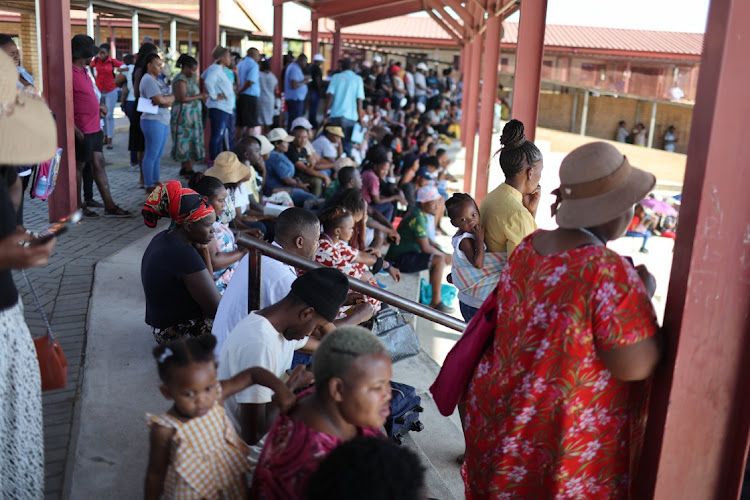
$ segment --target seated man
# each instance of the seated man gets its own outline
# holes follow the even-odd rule
[[[313,141],[312,146],[321,159],[317,168],[323,169],[330,169],[326,172],[329,177],[336,177],[331,173],[335,171],[335,162],[341,156],[343,151],[342,146],[342,140],[344,133],[341,127],[329,125],[325,127],[323,134]]]
[[[296,207],[302,207],[306,201],[316,199],[315,195],[309,192],[309,185],[295,177],[295,166],[286,155],[290,143],[295,139],[280,127],[269,131],[268,138],[275,148],[270,154],[269,158],[265,161],[266,175],[263,190],[264,196],[271,196],[275,191],[284,190],[289,192]]]
[[[318,218],[310,212],[299,208],[289,208],[280,214],[276,221],[274,245],[311,261],[317,249],[320,233],[320,224]],[[248,315],[248,292],[249,256],[245,256],[240,261],[231,280],[224,293],[217,309],[211,333],[217,338],[216,354],[218,355],[226,338],[239,322]],[[297,277],[296,268],[264,255],[261,260],[262,273],[260,307],[265,308],[282,300],[290,292],[292,284]],[[345,319],[335,322],[345,324],[358,324],[368,320],[372,313],[372,308],[363,302],[356,305],[353,313]]]
[[[227,379],[250,367],[259,366],[265,368],[278,377],[282,377],[290,365],[295,350],[304,347],[314,352],[320,341],[309,336],[315,329],[331,322],[348,296],[348,279],[340,271],[330,268],[320,268],[306,273],[294,281],[288,295],[279,302],[248,315],[232,330],[222,348],[218,358],[218,374],[221,379]],[[242,438],[249,444],[262,446],[262,440],[279,410],[272,398],[273,392],[257,384],[224,400],[227,413]],[[293,391],[308,386],[313,380],[312,373],[303,366],[299,366],[293,371],[286,384]]]
[[[390,247],[385,258],[394,265],[403,273],[412,273],[430,269],[430,283],[432,287],[432,296],[430,306],[442,312],[450,312],[451,308],[443,303],[440,295],[443,270],[445,265],[451,265],[451,256],[441,250],[439,245],[428,237],[428,221],[426,214],[435,214],[439,205],[438,201],[442,198],[435,186],[424,186],[417,191],[417,207],[409,212],[399,225],[398,232],[401,237],[400,243]]]

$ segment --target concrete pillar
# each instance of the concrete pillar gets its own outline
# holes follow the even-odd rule
[[[462,136],[465,138],[462,142],[466,148],[465,159],[464,182],[464,192],[469,193],[473,193],[473,184],[472,180],[474,169],[474,159],[479,100],[481,58],[483,47],[483,40],[481,35],[475,35],[472,45],[468,74],[468,78],[464,85],[464,94],[466,102],[466,106],[462,111],[465,115],[464,127],[462,129]]]
[[[475,198],[479,204],[488,191],[489,160],[491,156],[494,115],[494,105],[497,93],[498,67],[501,36],[501,17],[492,15],[487,20],[487,28],[485,32],[485,45],[481,97],[481,115],[479,119],[479,141],[477,153],[477,158]]]
[[[200,54],[199,61],[201,69],[204,70],[214,63],[212,56],[213,49],[219,44],[218,0],[200,0]]]
[[[131,34],[132,40],[131,38],[132,53],[137,54],[139,50],[140,46],[139,24],[139,20],[138,11],[134,9],[131,23],[132,27],[131,30],[132,36]]]
[[[655,101],[652,104],[652,109],[650,121],[648,134],[647,147],[652,148],[653,146],[653,141],[655,132],[657,111],[658,105]]]
[[[577,119],[578,99],[578,95],[576,92],[573,96],[573,103],[571,116],[570,127],[570,133],[575,133]]]
[[[335,30],[333,36],[332,56],[331,61],[331,66],[335,71],[338,67],[338,62],[341,56],[341,41],[342,43],[341,28],[339,22],[335,22]]]
[[[313,13],[311,17],[312,28],[311,29],[311,55],[313,56],[319,52],[319,19],[317,14]]]
[[[750,177],[750,149],[746,127],[741,126],[750,114],[750,95],[747,91],[750,69],[746,63],[750,48],[750,2],[731,0],[712,0],[710,4],[688,148],[680,218],[664,319],[665,357],[655,374],[643,454],[633,485],[632,498],[739,499],[750,435],[750,407],[747,396],[747,382],[750,378],[750,337],[748,333],[748,305],[750,298],[750,199],[747,195],[746,179]]]
[[[283,84],[281,76],[283,67],[283,4],[274,4],[274,24],[272,38],[273,49],[272,64],[272,71],[276,76],[279,81],[280,88],[283,88]]]
[[[220,39],[219,44],[223,47],[227,48],[227,35],[226,30],[221,29],[223,30],[220,30]]]
[[[158,47],[160,51],[163,51],[164,47],[164,30],[162,26],[160,26],[159,29],[159,42]]]
[[[513,118],[520,120],[524,123],[526,136],[528,140],[534,141],[538,114],[539,100],[544,44],[544,38],[546,19],[547,0],[524,0],[521,6],[515,72],[512,112]]]
[[[177,55],[179,49],[177,35],[177,23],[175,19],[170,20],[170,51],[175,61],[176,61]]]
[[[86,17],[87,35],[93,39],[94,39],[95,35],[95,27],[93,2],[89,1],[86,10]]]
[[[193,35],[192,31],[189,31],[188,34],[188,51],[190,55],[192,55],[193,47],[193,41],[192,37]]]
[[[45,92],[44,96],[51,111],[56,117],[57,141],[63,151],[55,190],[48,201],[50,221],[56,221],[68,215],[77,209],[76,165],[75,158],[75,140],[73,114],[72,90],[72,73],[70,0],[38,0],[40,29],[43,34],[41,45],[42,73]]]
[[[589,101],[589,92],[585,90],[581,117],[580,136],[586,136],[587,120]]]

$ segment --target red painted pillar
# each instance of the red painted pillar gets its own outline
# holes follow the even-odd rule
[[[750,198],[744,181],[750,176],[750,163],[736,160],[750,157],[750,146],[745,125],[750,114],[750,98],[746,84],[750,77],[750,67],[746,63],[750,47],[750,2],[731,0],[711,0],[688,150],[683,200],[664,323],[667,358],[657,372],[651,402],[644,452],[633,498],[737,499],[739,494],[748,446],[750,407],[747,390],[750,377],[750,322],[748,315],[750,300]]]
[[[271,62],[272,66],[271,70],[275,74],[279,81],[279,88],[283,89],[282,73],[283,65],[283,2],[274,2],[274,27],[272,37],[273,53]]]
[[[479,121],[479,141],[477,153],[477,169],[475,193],[475,198],[478,204],[488,192],[488,176],[489,172],[488,163],[491,155],[492,145],[492,131],[494,120],[494,108],[497,92],[498,68],[501,32],[501,17],[492,15],[487,20],[487,24],[484,55],[483,80],[481,98],[481,115]]]
[[[312,57],[319,52],[319,19],[317,14],[313,13],[311,17],[312,26],[311,33],[311,57]]]
[[[472,179],[478,112],[479,101],[481,57],[483,46],[482,35],[475,34],[471,49],[471,55],[468,67],[468,79],[464,85],[464,96],[466,104],[462,112],[465,113],[464,127],[462,129],[462,142],[466,148],[465,157],[464,186],[464,192],[468,193],[472,193]]]
[[[200,37],[200,61],[201,72],[214,63],[212,55],[213,50],[219,43],[218,0],[200,0],[200,19],[199,23]]]
[[[111,22],[109,22],[110,32],[110,51],[111,57],[116,59],[117,58],[116,47],[116,38],[115,29],[111,24]]]
[[[331,60],[331,67],[334,71],[338,69],[338,62],[341,56],[341,30],[339,22],[335,22],[335,27],[333,35],[332,55]]]
[[[546,19],[547,0],[524,0],[521,6],[513,94],[512,117],[524,122],[527,139],[533,141],[535,136],[538,112],[544,44],[544,38]]]
[[[75,140],[72,99],[66,98],[73,95],[72,82],[72,70],[70,4],[70,0],[40,0],[39,4],[40,31],[45,35],[42,39],[42,49],[41,60],[44,92],[47,103],[56,118],[58,145],[63,148],[63,152],[55,190],[48,201],[50,222],[56,221],[75,211],[77,207],[75,145]]]

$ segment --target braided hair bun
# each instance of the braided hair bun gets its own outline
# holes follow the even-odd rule
[[[520,120],[513,119],[504,126],[500,140],[501,144],[505,150],[516,149],[522,146],[526,141],[526,137],[524,131],[524,125]]]

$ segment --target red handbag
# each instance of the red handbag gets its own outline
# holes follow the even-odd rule
[[[57,341],[53,333],[46,314],[32,285],[25,271],[21,271],[31,292],[36,305],[45,323],[47,330],[47,334],[33,338],[37,354],[40,370],[42,387],[42,391],[64,388],[67,383],[68,365],[67,360],[61,347]]]
[[[498,287],[496,287],[477,312],[469,323],[461,337],[448,354],[436,379],[430,389],[437,407],[442,415],[449,416],[454,412],[456,406],[462,399],[466,389],[473,375],[478,362],[493,338],[497,322],[498,308]]]

